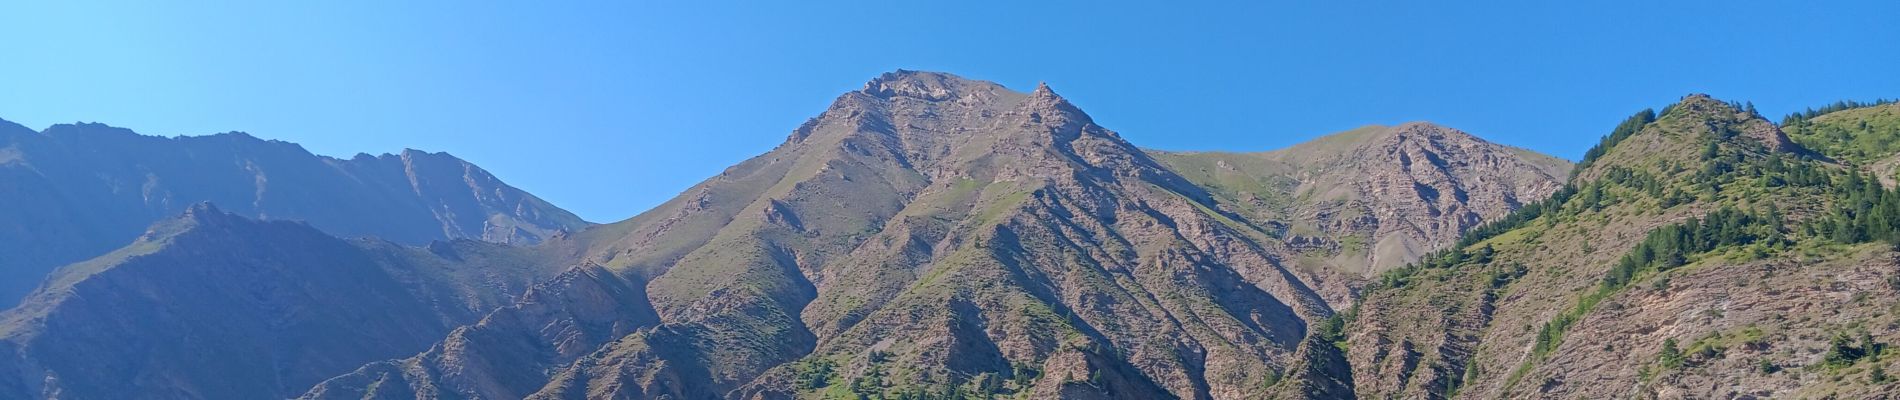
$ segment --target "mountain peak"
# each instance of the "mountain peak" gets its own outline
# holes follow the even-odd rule
[[[207,200],[195,203],[188,207],[173,220],[182,223],[181,227],[199,228],[224,227],[265,222],[261,219],[254,219],[223,210]],[[293,222],[299,225],[308,225],[300,221]],[[154,232],[148,231],[148,236]],[[158,224],[164,224],[163,220]]]
[[[1029,98],[1023,105],[1031,114],[1032,121],[1039,122],[1043,119],[1051,117],[1060,118],[1055,122],[1059,125],[1073,122],[1085,124],[1093,124],[1092,118],[1087,114],[1051,89],[1044,81],[1038,84],[1037,88],[1030,93]]]
[[[1691,93],[1682,97],[1678,102],[1667,108],[1669,110],[1681,110],[1696,113],[1721,113],[1725,114],[1742,112],[1742,110],[1731,103],[1717,99],[1710,95],[1701,93]]]
[[[1353,158],[1363,155],[1388,153],[1407,143],[1439,143],[1443,146],[1469,146],[1479,144],[1490,145],[1491,143],[1466,132],[1427,121],[1414,121],[1392,126],[1369,125],[1345,131],[1333,133],[1287,148],[1266,153],[1277,158],[1307,162],[1328,158]]]
[[[223,212],[212,203],[207,201],[195,203],[187,208],[184,212],[184,215],[189,216],[196,216],[200,214],[223,214]]]
[[[1744,103],[1722,101],[1706,94],[1692,93],[1665,109],[1661,119],[1678,118],[1699,121],[1710,130],[1714,131],[1718,139],[1742,138],[1753,139],[1773,151],[1782,152],[1804,152],[1805,150],[1791,141],[1775,124],[1759,115],[1752,106]]]
[[[968,79],[952,74],[939,72],[917,71],[899,69],[895,71],[882,74],[866,83],[861,92],[882,98],[905,97],[934,101],[950,100],[975,91],[1007,90],[1000,85],[991,82]]]
[[[1705,149],[1736,147],[1752,157],[1764,156],[1768,153],[1814,154],[1792,141],[1778,126],[1757,113],[1749,104],[1719,100],[1706,94],[1691,93],[1654,114],[1646,110],[1631,117],[1619,126],[1587,155],[1575,178],[1585,181],[1597,179],[1612,168],[1626,168],[1656,170],[1674,170],[1676,163],[1704,163]]]
[[[1413,121],[1391,127],[1380,132],[1379,136],[1396,138],[1400,140],[1409,139],[1423,139],[1428,138],[1461,142],[1479,141],[1483,140],[1464,131],[1427,121]]]

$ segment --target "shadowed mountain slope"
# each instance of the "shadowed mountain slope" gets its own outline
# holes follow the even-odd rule
[[[554,276],[547,262],[521,249],[475,241],[437,242],[421,249],[370,239],[350,241],[328,236],[302,223],[251,220],[202,204],[188,208],[182,216],[159,222],[128,247],[57,270],[22,305],[0,315],[0,370],[8,371],[0,381],[0,398],[281,398],[293,396],[321,380],[368,362],[415,353],[457,326],[471,322],[494,307],[511,303],[530,283]]]

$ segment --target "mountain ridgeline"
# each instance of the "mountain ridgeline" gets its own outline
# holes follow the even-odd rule
[[[99,125],[61,125],[40,133],[0,123],[0,197],[39,211],[0,211],[0,235],[25,256],[0,266],[39,285],[0,320],[0,397],[83,399],[806,399],[1735,398],[1899,397],[1890,347],[1900,335],[1900,193],[1890,189],[1900,152],[1900,114],[1892,103],[1844,103],[1770,122],[1746,106],[1698,95],[1629,117],[1576,164],[1424,122],[1358,128],[1269,153],[1184,152],[1138,149],[1045,85],[1026,92],[947,74],[900,70],[877,77],[797,128],[776,148],[728,168],[653,209],[620,222],[591,225],[448,155],[417,152],[342,160],[311,155],[295,145],[238,134],[157,139]]]
[[[345,160],[313,155],[294,143],[261,140],[242,133],[170,138],[149,136],[100,124],[62,124],[37,132],[7,121],[0,123],[0,199],[0,255],[0,303],[11,305],[36,286],[54,268],[93,257],[133,242],[149,224],[178,215],[197,202],[211,202],[231,212],[254,218],[301,220],[332,234],[347,237],[370,236],[407,244],[424,244],[434,240],[466,238],[505,243],[535,243],[562,232],[579,230],[589,225],[572,214],[502,182],[484,170],[447,154],[407,150],[397,155],[361,155]]]
[[[251,220],[203,203],[189,207],[181,216],[159,222],[129,246],[97,258],[58,269],[21,306],[0,314],[0,370],[8,371],[0,381],[0,398],[280,398],[360,364],[413,354],[457,326],[471,323],[488,310],[513,302],[516,294],[558,272],[524,249],[476,241],[438,242],[422,249],[374,239],[339,240],[300,222]]]

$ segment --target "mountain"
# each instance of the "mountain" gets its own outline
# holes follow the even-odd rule
[[[408,244],[422,244],[434,240],[466,238],[506,243],[535,243],[562,232],[579,230],[589,225],[577,217],[527,193],[507,185],[482,169],[449,155],[408,150],[398,155],[362,155],[346,160],[317,156],[292,143],[262,140],[240,133],[171,138],[144,136],[125,129],[96,124],[55,125],[40,133],[0,120],[0,205],[0,250],[0,302],[13,305],[57,266],[83,260],[129,244],[151,223],[179,214],[194,203],[211,201],[235,213],[255,218],[301,220],[331,234],[347,237],[371,236]]]
[[[1448,246],[1465,231],[1557,191],[1571,166],[1567,161],[1485,141],[1458,130],[1420,121],[1396,126],[1369,126],[1326,136],[1285,149],[1261,153],[1179,152],[1150,151],[1156,159],[1234,207],[1234,211],[1264,226],[1288,243],[1293,252],[1284,256],[1309,274],[1339,271],[1367,277],[1417,260],[1422,254]],[[1348,288],[1323,285],[1331,303],[1343,307],[1356,298]],[[1309,278],[1316,281],[1338,282],[1342,279]]]
[[[1554,192],[1567,163],[1484,142],[1447,128],[1418,123],[1339,138],[1330,156],[1298,161],[1293,153],[1217,156],[1142,151],[1102,126],[1045,85],[1027,93],[947,74],[901,71],[880,75],[798,128],[777,148],[732,167],[641,216],[550,240],[535,249],[580,263],[413,357],[369,364],[316,386],[302,398],[786,398],[872,396],[890,398],[995,395],[1035,398],[1239,398],[1268,392],[1291,396],[1352,393],[1336,348],[1309,340],[1313,322],[1327,320],[1346,297],[1322,295],[1310,278],[1328,276],[1336,288],[1520,205]],[[1404,251],[1339,256],[1353,234]],[[1303,263],[1301,245],[1331,256]],[[1395,218],[1431,215],[1411,225]],[[1222,185],[1229,180],[1272,187]]]
[[[1797,135],[1797,141],[1746,106],[1693,94],[1659,112],[1645,111],[1632,116],[1587,155],[1564,190],[1467,235],[1452,248],[1382,275],[1355,309],[1340,314],[1337,333],[1326,333],[1346,354],[1359,398],[1889,398],[1900,395],[1886,369],[1896,367],[1880,356],[1897,335],[1894,304],[1900,304],[1900,258],[1893,233],[1900,224],[1900,195],[1881,187],[1861,168],[1836,162],[1883,158],[1828,150],[1854,148],[1826,142],[1825,135]],[[1850,117],[1814,118],[1817,126]]]
[[[1868,168],[1888,186],[1896,186],[1895,177],[1900,171],[1900,103],[1887,102],[1869,105],[1847,102],[1843,102],[1818,110],[1811,110],[1784,118],[1783,127],[1792,140],[1836,160]]]
[[[360,364],[419,352],[454,327],[471,322],[489,310],[514,301],[513,295],[558,271],[522,248],[464,240],[412,248],[374,239],[347,240],[331,237],[301,222],[250,220],[201,203],[187,208],[181,216],[159,222],[130,245],[97,258],[58,269],[20,306],[0,314],[0,318],[0,398],[287,398]]]

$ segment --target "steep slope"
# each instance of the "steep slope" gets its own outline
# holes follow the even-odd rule
[[[183,216],[157,223],[133,244],[100,257],[59,269],[20,306],[0,315],[0,376],[0,398],[282,398],[296,395],[313,384],[367,362],[415,353],[460,324],[469,323],[491,308],[508,303],[531,282],[552,276],[545,261],[520,249],[473,241],[437,242],[423,249],[376,240],[348,241],[331,237],[301,223],[254,221],[202,204],[188,208]]]
[[[1874,235],[1854,235],[1855,229],[1892,230],[1884,210],[1889,196],[1857,172],[1831,163],[1789,140],[1776,126],[1740,106],[1693,94],[1659,113],[1638,113],[1592,151],[1565,190],[1466,237],[1453,249],[1383,275],[1355,310],[1341,314],[1348,327],[1336,338],[1347,351],[1359,398],[1745,398],[1818,397],[1877,398],[1896,395],[1884,374],[1867,372],[1886,362],[1873,355],[1899,335],[1891,317],[1896,298],[1896,255],[1889,245],[1864,244]],[[1830,342],[1831,337],[1864,333],[1865,343]]]
[[[646,214],[549,243],[544,247],[593,260],[569,288],[553,287],[457,332],[435,348],[414,358],[375,364],[317,386],[307,398],[722,398],[782,398],[822,394],[1012,393],[1037,398],[1147,397],[1238,398],[1272,387],[1293,363],[1310,321],[1331,315],[1326,303],[1277,258],[1272,236],[1210,195],[1103,128],[1045,86],[1027,94],[945,74],[903,71],[887,74],[844,96],[772,151],[741,164]],[[591,326],[572,335],[547,335],[549,324]]]
[[[269,219],[303,220],[329,233],[345,237],[372,236],[414,245],[440,239],[468,238],[507,243],[534,243],[563,231],[578,230],[588,224],[577,217],[502,182],[481,169],[446,154],[408,150],[399,155],[361,156],[346,160],[317,156],[292,143],[260,140],[241,133],[171,138],[143,136],[124,129],[95,124],[56,125],[40,133],[0,120],[0,205],[0,248],[0,297],[0,303],[11,305],[58,266],[86,259],[130,243],[148,224],[179,213],[193,203],[211,201],[241,215]]]
[[[1157,160],[1235,206],[1235,211],[1273,229],[1295,251],[1283,257],[1299,260],[1300,272],[1318,275],[1308,280],[1336,282],[1323,275],[1336,271],[1362,276],[1370,276],[1417,260],[1422,254],[1445,247],[1469,229],[1556,192],[1571,166],[1567,161],[1485,141],[1457,130],[1427,123],[1410,123],[1392,127],[1370,126],[1330,135],[1285,149],[1262,153],[1152,152]],[[1354,293],[1342,285],[1323,285],[1330,301],[1337,305],[1349,304]]]
[[[1900,173],[1900,103],[1877,103],[1870,105],[1845,102],[1816,111],[1792,115],[1784,119],[1783,128],[1792,140],[1836,160],[1870,169],[1888,186],[1895,186],[1895,175]]]

